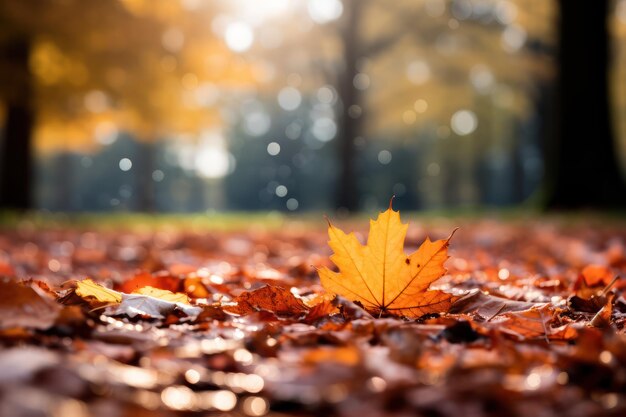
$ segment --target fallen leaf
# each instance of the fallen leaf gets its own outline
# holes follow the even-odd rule
[[[564,325],[557,327],[551,327],[550,323],[553,317],[553,307],[548,304],[534,306],[527,310],[507,313],[500,316],[492,322],[498,330],[504,333],[515,337],[519,340],[543,339],[547,341],[550,340],[569,340],[574,339],[577,335],[577,330],[568,325]]]
[[[600,306],[595,309],[596,312],[602,304],[604,306],[604,299],[599,301],[592,299],[595,297],[603,297],[616,283],[618,279],[611,269],[605,266],[599,265],[588,265],[582,270],[574,284],[573,289],[575,293],[572,297],[577,297],[583,300],[591,300],[593,305],[600,303]]]
[[[568,307],[574,311],[581,311],[595,313],[601,309],[607,304],[609,291],[619,281],[620,277],[615,275],[609,282],[609,277],[613,276],[608,268],[599,267],[586,267],[574,286],[576,293],[568,298]],[[593,282],[595,286],[590,286],[587,279],[590,275],[598,279]],[[597,286],[602,284],[603,288]],[[587,270],[587,275],[584,274]],[[612,303],[612,297],[610,302]]]
[[[407,257],[403,250],[408,225],[401,223],[399,213],[390,208],[379,215],[378,219],[370,221],[370,232],[366,246],[362,245],[353,233],[348,234],[329,223],[328,233],[330,238],[329,244],[334,253],[331,257],[332,262],[338,267],[340,272],[334,272],[325,267],[318,270],[323,287],[328,291],[341,295],[359,303],[370,312],[381,315],[386,314],[415,318],[430,313],[447,311],[457,297],[442,291],[429,289],[431,284],[445,274],[444,262],[448,259],[447,248],[451,237],[432,242],[428,237],[417,251]]]
[[[599,286],[606,286],[613,280],[614,274],[611,269],[605,266],[599,265],[588,265],[582,270],[581,274],[583,278],[586,285],[590,287]]]
[[[331,302],[336,299],[336,295],[334,294],[330,294],[325,292],[321,292],[323,293],[315,294],[314,296],[307,298],[303,298],[302,300],[306,306],[312,308],[319,304],[323,303],[327,301]]]
[[[29,284],[24,284],[5,278],[0,281],[0,329],[21,328],[28,328],[44,330],[53,325],[61,309],[60,305],[46,295],[37,285]]]
[[[340,312],[339,308],[335,305],[334,300],[326,300],[317,304],[311,308],[306,317],[304,321],[307,323],[311,323],[322,318],[330,315],[339,313]]]
[[[202,312],[202,308],[189,305],[189,299],[185,294],[179,293],[173,293],[169,291],[150,287],[139,288],[136,293],[130,294],[123,293],[103,287],[90,279],[86,279],[76,283],[75,294],[79,296],[92,305],[111,305],[107,312],[113,315],[126,315],[130,317],[141,316],[146,316],[152,318],[165,318],[165,316],[176,309],[181,311],[190,317],[195,317]]]
[[[224,310],[231,313],[241,315],[246,315],[258,311],[268,311],[282,317],[299,316],[305,313],[310,309],[298,298],[288,290],[282,287],[267,285],[256,290],[245,292],[241,294],[233,300],[238,304],[230,306],[225,306]]]
[[[145,316],[152,318],[163,319],[170,313],[177,309],[181,311],[186,315],[193,318],[199,315],[202,311],[201,307],[192,306],[188,304],[179,302],[174,302],[146,295],[138,294],[122,294],[122,301],[118,306],[110,308],[108,312],[112,315],[127,315],[128,317]]]
[[[202,306],[202,311],[196,318],[196,323],[204,323],[208,321],[215,320],[223,321],[226,320],[227,316],[224,312],[223,309],[218,306],[214,305]]]
[[[133,292],[135,294],[139,294],[148,296],[175,303],[191,304],[189,298],[186,294],[182,293],[174,293],[168,290],[147,286],[138,289]]]
[[[602,295],[591,295],[588,299],[580,297],[577,295],[573,295],[568,298],[567,303],[568,308],[573,311],[585,312],[590,313],[596,313],[606,304],[607,300],[606,296]]]
[[[121,293],[107,288],[97,283],[90,279],[85,279],[76,283],[75,294],[92,304],[109,304],[120,303],[122,299]]]
[[[545,303],[536,303],[517,301],[491,295],[483,293],[482,291],[474,290],[455,301],[449,312],[452,313],[475,313],[488,320],[504,313],[527,310],[535,306],[545,305]]]

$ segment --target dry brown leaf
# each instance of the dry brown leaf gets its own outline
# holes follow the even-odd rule
[[[319,303],[312,307],[305,318],[305,322],[311,323],[319,319],[330,315],[337,314],[340,312],[339,308],[335,305],[334,300],[326,300]]]
[[[268,285],[258,289],[243,293],[233,300],[238,304],[231,306],[225,306],[224,310],[233,314],[244,315],[259,311],[268,311],[280,316],[286,317],[303,315],[310,309],[298,298],[288,290],[284,288],[275,286]]]
[[[450,310],[451,313],[466,314],[472,313],[477,314],[486,319],[492,319],[497,316],[504,313],[527,310],[538,305],[545,305],[545,303],[536,303],[517,301],[491,295],[475,290],[458,299],[454,304]]]
[[[582,270],[581,274],[583,278],[585,283],[588,287],[601,286],[606,286],[613,280],[614,274],[611,269],[605,266],[599,265],[588,265]]]
[[[341,295],[361,304],[369,311],[379,315],[386,314],[415,318],[430,313],[448,311],[455,297],[450,294],[437,290],[428,290],[431,284],[445,274],[444,262],[448,259],[447,249],[451,236],[443,240],[431,241],[427,238],[417,251],[407,257],[403,250],[408,225],[401,223],[399,213],[390,208],[370,222],[370,232],[366,246],[362,245],[353,233],[347,234],[330,223],[328,230],[330,239],[329,244],[333,251],[331,259],[341,272],[334,272],[325,267],[320,269],[319,273],[322,284],[326,290]]]
[[[0,281],[0,329],[19,328],[31,328],[45,330],[53,325],[62,307],[47,296],[40,288],[33,284],[24,284],[5,278]]]
[[[497,318],[493,322],[498,330],[522,340],[528,339],[561,340],[569,340],[574,338],[578,335],[576,329],[567,324],[557,327],[551,327],[550,324],[553,318],[554,310],[552,306],[548,304],[536,306],[527,310],[507,313]]]

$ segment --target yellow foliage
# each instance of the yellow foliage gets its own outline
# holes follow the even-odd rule
[[[118,292],[104,287],[96,283],[90,279],[86,279],[78,282],[77,281],[75,293],[82,298],[91,298],[101,303],[120,303],[122,300],[122,295]]]
[[[89,279],[77,282],[75,293],[83,299],[89,299],[98,303],[111,304],[117,304],[122,302],[124,293],[109,289]],[[187,295],[182,293],[174,293],[170,291],[149,286],[145,286],[134,291],[132,293],[155,298],[172,303],[176,303],[191,304]]]
[[[186,294],[180,293],[174,293],[170,291],[148,286],[137,289],[133,294],[139,294],[148,296],[160,299],[166,301],[174,303],[190,304],[189,298]]]
[[[320,279],[325,289],[360,303],[368,310],[375,313],[411,317],[418,317],[429,313],[444,312],[449,309],[454,299],[452,295],[441,291],[428,289],[431,284],[445,274],[444,262],[448,259],[447,250],[451,236],[444,240],[431,241],[427,238],[417,251],[407,257],[404,253],[403,248],[408,226],[401,223],[399,213],[390,208],[375,219],[370,221],[370,232],[366,246],[362,245],[353,233],[347,234],[330,223],[328,231],[330,239],[329,244],[334,253],[331,257],[332,262],[338,267],[340,272],[334,272],[325,267],[319,270]]]

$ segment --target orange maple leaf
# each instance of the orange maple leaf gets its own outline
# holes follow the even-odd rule
[[[415,318],[430,313],[446,312],[457,297],[439,290],[428,290],[431,284],[445,274],[444,262],[448,259],[447,250],[451,236],[443,240],[431,241],[428,237],[416,252],[406,257],[403,248],[408,225],[401,223],[399,212],[393,210],[390,203],[389,209],[379,214],[377,220],[370,220],[370,231],[366,245],[362,245],[353,233],[347,234],[329,222],[329,244],[334,253],[330,259],[338,267],[340,272],[334,272],[324,266],[318,272],[323,286],[326,290],[360,303],[369,311],[380,315],[385,314]]]

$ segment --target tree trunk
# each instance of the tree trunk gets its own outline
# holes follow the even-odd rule
[[[611,124],[608,80],[609,60],[609,37],[607,21],[609,13],[609,0],[559,0],[561,14],[559,27],[560,35],[559,76],[557,88],[557,121],[554,142],[548,152],[546,164],[547,172],[547,206],[552,209],[600,208],[613,208],[626,207],[626,186],[618,163]]]
[[[360,117],[354,118],[349,115],[349,108],[353,105],[360,105],[361,96],[354,85],[354,78],[358,73],[356,62],[359,57],[359,24],[361,17],[361,8],[357,0],[344,1],[344,19],[341,34],[343,46],[344,60],[343,67],[340,72],[337,89],[342,108],[338,120],[338,147],[340,170],[337,189],[336,206],[351,211],[358,210],[358,194],[355,168],[356,150],[353,142],[360,132]]]
[[[28,65],[30,49],[30,40],[26,38],[20,38],[0,47],[0,58],[3,62],[3,67],[10,69],[3,76],[10,90],[3,93],[2,99],[6,107],[6,121],[4,127],[2,148],[0,152],[0,209],[26,210],[32,208],[32,137],[34,125],[34,111],[32,79]]]
[[[154,213],[156,207],[155,182],[152,177],[156,162],[157,152],[156,150],[158,142],[152,137],[144,143],[139,142],[137,157],[138,169],[136,175],[135,185],[136,201],[136,208],[140,211],[146,213]]]

